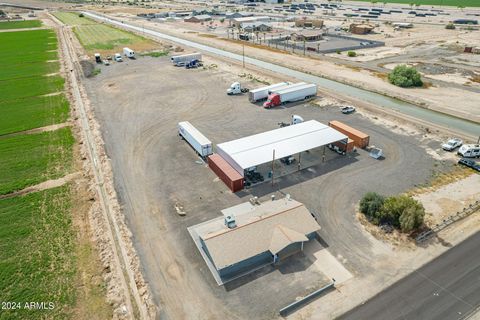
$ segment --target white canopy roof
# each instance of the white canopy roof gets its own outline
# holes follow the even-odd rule
[[[252,167],[272,161],[273,155],[273,150],[275,150],[275,159],[278,159],[312,149],[338,141],[348,139],[347,136],[334,129],[315,120],[311,120],[302,123],[289,126],[223,143],[217,145],[217,153],[221,155],[225,160],[243,176],[244,170]]]

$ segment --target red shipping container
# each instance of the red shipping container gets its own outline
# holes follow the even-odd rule
[[[335,142],[334,145],[338,147],[341,150],[348,153],[348,152],[352,152],[355,145],[354,141],[352,139],[348,138],[348,140],[347,144],[344,143],[340,141]]]
[[[217,154],[213,154],[208,157],[208,165],[212,170],[227,186],[232,192],[236,192],[242,190],[244,186],[244,178],[219,155]]]
[[[366,148],[369,144],[369,136],[366,134],[343,123],[334,120],[329,122],[329,126],[341,132],[346,135],[351,139],[354,141],[355,146],[359,147],[360,148]]]

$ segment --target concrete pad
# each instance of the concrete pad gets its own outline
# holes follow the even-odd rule
[[[331,279],[335,279],[335,283],[338,285],[352,278],[353,276],[327,249],[323,247],[316,241],[313,241],[304,247],[304,252],[307,257],[312,260],[314,265],[318,268],[318,270]]]

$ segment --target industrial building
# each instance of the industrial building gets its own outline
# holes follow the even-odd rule
[[[303,250],[305,243],[315,239],[316,233],[321,228],[307,208],[302,203],[286,197],[287,198],[260,203],[254,199],[249,202],[244,203],[222,210],[223,216],[188,228],[192,237],[219,285],[252,272],[266,265],[277,263]]]
[[[299,41],[304,42],[302,41],[311,42],[319,41],[323,39],[323,32],[319,30],[318,31],[314,30],[300,30],[302,31],[298,31],[291,34],[291,39],[294,41]]]
[[[253,16],[251,17],[247,17],[235,18],[231,20],[234,27],[241,28],[242,26],[242,24],[246,23],[263,22],[268,22],[272,19],[270,17],[266,16]]]
[[[218,154],[236,170],[240,175],[245,176],[245,171],[260,165],[284,158],[339,141],[348,142],[348,137],[344,134],[334,129],[315,120],[311,120],[305,122],[273,130],[231,141],[223,143],[217,145],[216,149]]]
[[[196,16],[192,16],[184,19],[185,22],[199,23],[208,21],[212,20],[212,17],[209,15],[198,15]]]
[[[253,22],[251,23],[242,23],[241,28],[246,32],[267,32],[272,30],[272,26],[268,23],[260,22]]]
[[[307,19],[304,18],[300,19],[296,19],[295,22],[295,27],[304,28],[322,28],[324,23],[324,21],[319,19]]]

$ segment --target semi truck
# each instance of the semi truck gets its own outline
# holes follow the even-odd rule
[[[281,82],[283,83],[279,83],[259,88],[255,89],[249,91],[249,97],[248,97],[250,102],[256,102],[267,98],[269,94],[269,91],[277,89],[291,84],[288,82]]]
[[[190,53],[192,54],[188,54],[173,56],[171,58],[171,62],[176,66],[184,66],[194,60],[202,61],[201,60],[202,56],[201,53]]]
[[[188,121],[178,122],[178,133],[180,137],[188,142],[192,147],[201,157],[205,158],[213,153],[212,148],[212,144],[210,140],[209,140]]]
[[[291,87],[288,87],[284,89],[273,91],[268,97],[268,99],[263,105],[264,108],[270,108],[291,102],[303,100],[316,96],[317,92],[317,84],[303,84],[295,86]]]
[[[135,52],[131,49],[127,47],[125,47],[124,49],[123,47],[123,52],[126,57],[133,59],[135,58]]]
[[[227,95],[236,95],[244,93],[249,92],[249,89],[245,88],[243,88],[239,82],[235,82],[231,84],[231,85],[227,90]]]

